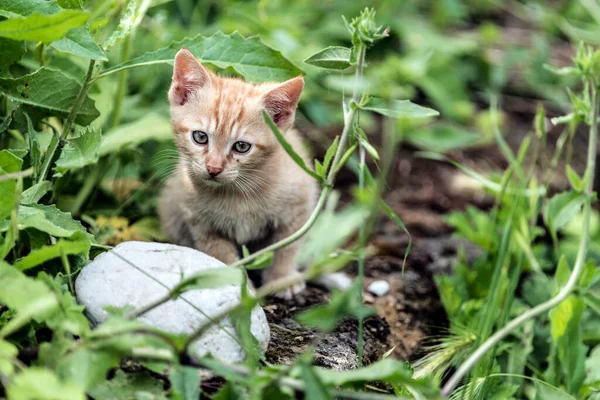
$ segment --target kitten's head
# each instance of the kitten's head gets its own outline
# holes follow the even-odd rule
[[[187,49],[183,48],[176,54],[172,83],[168,95],[171,106],[171,117],[175,133],[175,142],[184,159],[189,164],[188,173],[195,182],[217,187],[227,185],[234,186],[268,169],[272,159],[280,152],[281,147],[271,131],[264,121],[262,110],[266,111],[283,133],[292,126],[298,101],[304,84],[303,77],[294,78],[283,83],[272,83],[256,85],[237,79],[219,77],[204,67]]]

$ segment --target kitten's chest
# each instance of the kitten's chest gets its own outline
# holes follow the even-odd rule
[[[277,220],[276,216],[273,213],[273,207],[262,206],[254,204],[249,204],[242,199],[219,198],[211,200],[209,207],[204,210],[203,217],[211,226],[211,227],[222,235],[239,244],[245,244],[263,239],[272,232]]]

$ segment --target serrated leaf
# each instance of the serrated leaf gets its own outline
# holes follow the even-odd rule
[[[26,190],[21,194],[21,204],[26,205],[32,204],[36,204],[45,194],[52,190],[53,187],[50,181],[42,181],[32,186]]]
[[[165,64],[172,64],[176,54],[183,46],[191,51],[201,62],[210,63],[222,69],[231,68],[247,80],[253,82],[283,81],[300,75],[304,72],[291,63],[279,52],[263,44],[258,37],[245,38],[237,32],[227,35],[220,31],[209,37],[199,35],[193,38],[187,38],[163,48],[136,58],[108,69],[100,75],[103,76],[127,69],[146,65]]]
[[[347,68],[351,65],[350,63],[351,49],[339,46],[330,46],[316,53],[304,60],[305,63],[319,67],[329,69],[342,70]]]
[[[87,27],[80,27],[72,29],[61,39],[53,42],[51,45],[55,50],[77,56],[100,61],[106,61],[108,60],[105,54],[99,46],[95,42]]]
[[[10,180],[0,181],[0,220],[6,218],[13,210],[16,204],[16,179],[8,179]],[[2,150],[0,153],[0,177],[5,174],[17,172],[21,170],[22,160],[18,157],[8,150]]]
[[[169,119],[161,115],[154,113],[149,113],[138,120],[128,124],[121,125],[117,128],[104,134],[102,138],[99,154],[101,156],[111,153],[117,152],[128,146],[135,146],[145,141],[150,140],[164,141],[172,139],[172,128]]]
[[[361,109],[371,111],[393,118],[428,118],[440,115],[438,111],[415,104],[407,100],[394,100],[386,101],[379,98],[371,97],[366,105],[362,106]]]
[[[284,149],[297,165],[314,178],[318,181],[322,181],[324,179],[322,177],[306,165],[305,161],[302,158],[293,148],[289,142],[288,142],[275,124],[271,119],[267,112],[263,110],[263,114],[264,120],[271,130],[277,139]]]
[[[17,210],[18,226],[19,230],[33,228],[56,237],[70,237],[77,232],[84,232],[88,237],[92,237],[85,229],[80,222],[73,219],[70,213],[61,212],[55,205],[41,205],[33,204],[31,205],[20,205]],[[0,231],[4,231],[8,229],[8,225],[0,225]]]
[[[89,127],[78,136],[67,140],[67,141],[61,152],[60,156],[56,162],[57,168],[74,169],[81,168],[88,165],[96,163],[99,157],[99,152],[102,138],[100,132],[92,128]]]
[[[106,51],[110,49],[131,34],[135,30],[142,20],[146,12],[152,1],[150,0],[130,0],[120,20],[117,28],[105,43],[102,48]]]
[[[196,400],[200,398],[201,391],[200,388],[201,379],[199,370],[197,369],[184,366],[177,366],[170,370],[169,379],[171,383],[171,388],[173,399],[178,400]]]
[[[65,117],[69,113],[74,102],[81,89],[81,85],[75,80],[68,77],[59,71],[42,68],[32,73],[15,79],[5,78],[0,78],[0,93],[6,95],[10,100],[43,109],[49,114],[53,114]],[[87,96],[83,102],[76,119],[77,124],[87,125],[98,117],[99,113],[91,99]]]
[[[46,246],[33,250],[23,258],[19,259],[14,263],[14,267],[22,271],[38,266],[52,259],[60,257],[64,255],[83,254],[87,256],[90,248],[90,240],[83,232],[76,232],[70,240],[64,239],[59,239],[55,244]]]
[[[560,193],[552,197],[548,202],[544,212],[544,219],[549,228],[554,232],[556,232],[573,219],[579,212],[582,206],[589,197],[585,195],[574,191],[567,191],[569,192]]]
[[[64,37],[67,32],[72,29],[84,25],[89,17],[87,12],[76,10],[61,10],[53,14],[42,14],[38,12],[33,13],[26,16],[13,16],[6,20],[0,22],[0,37],[5,37],[11,39],[20,40],[39,41],[47,44]]]
[[[51,370],[40,367],[31,367],[25,369],[20,373],[14,376],[13,381],[7,386],[6,391],[10,400],[86,400],[86,395],[82,390],[69,383],[61,382],[55,374]]]

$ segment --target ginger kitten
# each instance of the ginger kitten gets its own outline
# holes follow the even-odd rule
[[[302,76],[281,83],[269,83],[257,85],[237,79],[219,77],[205,67],[184,47],[176,54],[172,83],[168,95],[175,142],[180,154],[180,159],[176,171],[168,180],[160,198],[159,212],[162,228],[168,239],[174,243],[198,249],[228,264],[239,259],[241,245],[247,245],[252,252],[290,235],[303,225],[314,208],[318,187],[315,181],[297,166],[281,146],[263,119],[262,110],[266,110],[290,143],[308,163],[297,132],[292,129],[296,109],[304,83]],[[263,284],[297,273],[296,262],[301,240],[275,252],[272,265],[263,272]],[[289,298],[304,288],[303,283],[278,295]]]

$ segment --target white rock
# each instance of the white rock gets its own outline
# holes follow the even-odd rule
[[[367,290],[371,293],[377,296],[382,296],[389,292],[390,288],[390,284],[387,281],[383,280],[377,280],[373,282],[368,286]]]
[[[319,279],[319,283],[326,287],[326,288],[330,290],[334,289],[341,290],[345,290],[349,288],[352,284],[352,279],[346,274],[342,272],[335,272],[337,273],[332,273],[324,276]]]
[[[107,312],[102,309],[108,305],[119,307],[130,305],[137,309],[163,296],[183,278],[205,269],[226,268],[223,263],[199,251],[190,248],[167,244],[131,241],[122,243],[110,251],[102,254],[82,270],[76,281],[77,300],[86,307],[86,313],[94,325],[106,320]],[[240,286],[231,284],[216,288],[194,290],[187,292],[174,301],[170,301],[139,317],[140,322],[174,333],[188,334],[207,321],[207,317],[212,317],[240,302]],[[198,358],[210,354],[225,362],[234,363],[243,361],[246,353],[234,338],[237,334],[229,318],[221,320],[220,327],[214,325],[192,345],[192,350]],[[258,306],[251,313],[251,330],[264,352],[267,348],[270,336],[269,326],[262,308]],[[134,264],[139,270],[114,254],[115,252],[128,261]]]

